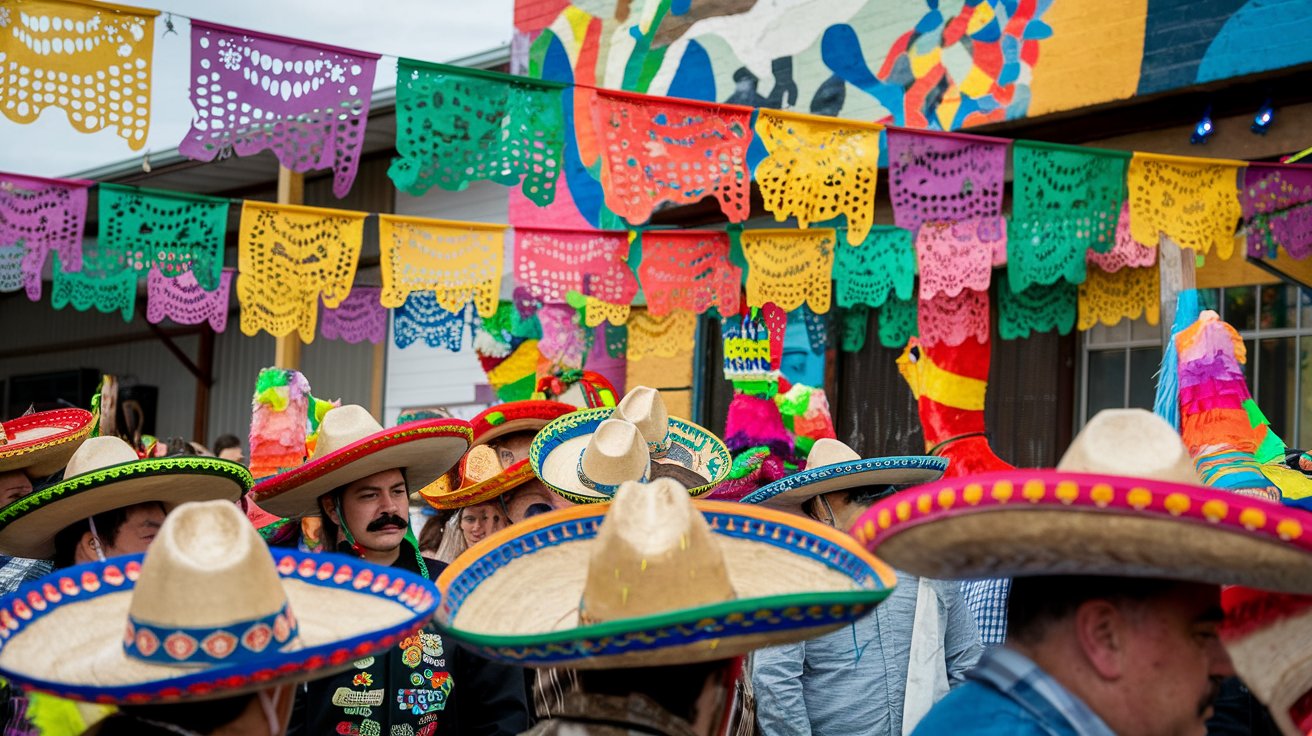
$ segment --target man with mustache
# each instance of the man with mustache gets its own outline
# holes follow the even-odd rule
[[[470,428],[463,420],[445,418],[416,421],[384,430],[362,406],[349,405],[329,410],[322,421],[314,455],[306,464],[258,483],[252,495],[264,510],[288,518],[319,514],[324,550],[356,556],[375,564],[404,569],[435,579],[446,565],[422,558],[408,522],[409,486],[424,487],[452,467],[469,446]],[[449,733],[495,736],[515,734],[527,729],[528,719],[522,676],[517,669],[495,664],[450,644],[430,625],[383,655],[357,660],[348,672],[307,683],[298,697],[289,733],[361,735],[367,734],[428,736]]]

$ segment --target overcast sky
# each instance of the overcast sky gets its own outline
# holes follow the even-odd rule
[[[65,175],[128,159],[140,159],[145,151],[163,152],[175,148],[189,127],[194,112],[189,102],[190,26],[184,15],[223,24],[383,54],[378,66],[375,88],[394,87],[396,55],[438,62],[450,61],[508,44],[511,36],[513,0],[206,0],[161,0],[160,5],[117,0],[120,4],[148,6],[162,11],[156,20],[151,123],[147,147],[136,153],[110,128],[91,135],[78,132],[69,124],[64,109],[47,108],[35,123],[20,126],[0,115],[0,171],[47,176]],[[176,33],[163,36],[167,11],[173,11]]]

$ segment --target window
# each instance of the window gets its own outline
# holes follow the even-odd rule
[[[1214,310],[1241,333],[1249,356],[1243,369],[1251,392],[1276,433],[1290,446],[1305,447],[1312,442],[1312,401],[1301,400],[1304,385],[1312,385],[1312,290],[1285,283],[1269,285],[1231,287],[1201,291],[1201,307]],[[1084,334],[1083,347],[1081,422],[1104,408],[1122,407],[1152,408],[1161,356],[1161,329],[1143,319],[1124,321],[1113,327],[1097,326]]]

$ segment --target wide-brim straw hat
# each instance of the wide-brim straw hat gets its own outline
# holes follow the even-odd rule
[[[766,485],[743,497],[740,502],[781,508],[796,509],[814,497],[832,492],[878,486],[917,484],[935,481],[942,477],[948,465],[948,459],[935,456],[899,456],[863,458],[845,444],[835,439],[821,438],[815,442],[808,456],[806,469]]]
[[[253,479],[248,470],[238,463],[211,457],[185,456],[140,459],[130,445],[118,437],[102,436],[85,440],[68,461],[63,481],[22,497],[0,510],[0,554],[48,560],[54,556],[56,535],[70,525],[96,515],[141,503],[159,502],[168,510],[183,502],[217,500],[236,502],[252,487]]]
[[[65,466],[79,446],[90,436],[96,418],[91,412],[81,409],[60,409],[30,414],[4,422],[0,432],[0,473],[22,470],[32,478],[42,478],[54,474]]]
[[[489,659],[516,665],[589,669],[656,666],[731,658],[762,647],[812,638],[847,624],[871,611],[895,587],[895,573],[840,531],[792,514],[734,503],[693,501],[676,481],[662,479],[650,484],[625,483],[611,504],[573,507],[536,516],[493,534],[458,557],[437,580],[443,600],[436,619],[450,635]]]
[[[484,410],[470,420],[473,436],[472,444],[476,446],[490,443],[502,437],[516,432],[531,431],[535,433],[557,418],[576,411],[578,407],[562,402],[546,400],[524,400],[494,405]]]
[[[850,532],[863,544],[898,569],[929,578],[962,579],[1049,575],[1088,575],[1162,578],[1221,584],[1237,584],[1278,591],[1312,593],[1312,515],[1285,506],[1201,486],[1186,448],[1171,425],[1148,411],[1131,409],[1101,411],[1077,436],[1056,470],[1015,469],[955,478],[909,489],[876,503],[856,523]]]
[[[318,498],[334,489],[386,470],[403,469],[409,488],[423,488],[453,467],[470,446],[472,433],[468,421],[450,418],[415,421],[385,429],[363,408],[357,405],[345,405],[328,411],[321,422],[314,457],[302,465],[262,481],[251,491],[252,497],[264,510],[286,519],[320,513]]]
[[[1312,641],[1312,596],[1280,594],[1239,587],[1229,587],[1222,591],[1222,605],[1225,610],[1225,620],[1220,635],[1238,675],[1248,689],[1268,707],[1271,717],[1286,736],[1304,736],[1312,731]]]
[[[168,517],[148,552],[69,568],[28,584],[0,601],[0,675],[19,685],[70,699],[102,703],[147,704],[227,697],[288,683],[306,681],[349,669],[356,660],[387,651],[422,625],[436,607],[436,591],[429,581],[416,574],[334,554],[307,554],[282,548],[270,550],[238,509],[230,503],[186,503]]]

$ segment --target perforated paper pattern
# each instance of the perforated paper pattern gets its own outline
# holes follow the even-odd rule
[[[398,308],[411,292],[430,291],[435,293],[438,304],[449,311],[456,312],[472,301],[481,317],[490,317],[497,309],[504,263],[505,226],[416,218],[379,214],[380,268],[383,288],[380,297],[382,307]]]
[[[334,173],[333,192],[339,199],[349,193],[359,163],[375,77],[377,55],[192,20],[191,81],[190,98],[197,115],[178,150],[192,160],[209,161],[232,154],[247,156],[271,149],[281,165],[297,173],[332,167]]]
[[[747,150],[752,138],[751,109],[679,102],[678,100],[599,90],[593,95],[592,112],[594,127],[601,144],[601,179],[607,207],[633,225],[647,221],[660,203],[689,204],[714,195],[730,222],[742,222],[750,215],[750,174],[746,165]]]
[[[1233,253],[1236,227],[1242,213],[1238,197],[1238,167],[1231,164],[1157,158],[1143,154],[1135,154],[1128,167],[1127,184],[1130,207],[1130,226],[1133,237],[1142,244],[1158,244],[1159,233],[1164,233],[1182,248],[1189,248],[1201,253],[1209,253],[1214,247],[1220,259],[1229,259]]]
[[[841,351],[846,352],[858,352],[863,349],[869,324],[870,308],[864,304],[856,304],[843,310],[841,317]]]
[[[770,154],[757,165],[755,176],[766,207],[781,222],[794,216],[801,228],[842,215],[846,218],[847,230],[854,241],[862,242],[873,223],[881,125],[877,124],[818,118],[762,108],[758,112],[754,130]]]
[[[1113,273],[1107,273],[1097,269],[1089,269],[1086,281],[1079,286],[1077,327],[1083,332],[1100,323],[1112,327],[1123,319],[1137,319],[1144,314],[1149,324],[1158,324],[1160,307],[1159,280],[1159,270],[1155,267],[1143,268],[1125,268]]]
[[[387,335],[388,312],[379,302],[380,289],[375,287],[357,287],[335,308],[323,307],[319,327],[320,335],[327,339],[344,341],[352,345],[366,341],[376,344],[381,343]]]
[[[590,337],[594,331],[585,329],[579,325],[576,311],[566,304],[545,304],[538,313],[543,335],[538,344],[538,350],[554,367],[581,368],[591,346]]]
[[[156,11],[82,0],[6,0],[0,11],[0,108],[6,117],[19,124],[33,123],[48,106],[64,109],[74,129],[88,134],[111,128],[134,151],[146,144],[151,108],[151,69]]]
[[[131,322],[135,311],[137,272],[128,270],[107,274],[94,274],[87,272],[68,273],[62,269],[59,257],[56,253],[53,267],[51,303],[56,310],[70,305],[77,311],[97,310],[104,313],[120,312],[125,322]]]
[[[1021,291],[1034,284],[1052,284],[1059,280],[1080,284],[1085,278],[1086,251],[1106,252],[1113,247],[1121,204],[1125,195],[1125,173],[1129,156],[1115,152],[1050,147],[1025,141],[1013,143],[1013,204],[1009,230],[1008,267],[1009,284],[1013,291]]]
[[[1253,163],[1246,167],[1243,174],[1243,184],[1239,195],[1246,229],[1248,255],[1255,257],[1275,257],[1278,247],[1283,247],[1293,258],[1302,259],[1312,253],[1312,166],[1295,166]]]
[[[179,324],[192,325],[208,322],[214,332],[223,332],[226,328],[231,292],[231,283],[234,273],[233,269],[225,269],[221,272],[218,288],[207,292],[197,281],[193,272],[185,271],[180,275],[172,278],[165,276],[157,269],[152,269],[147,276],[147,320],[156,324],[167,318]]]
[[[829,340],[829,314],[817,314],[804,306],[799,309],[807,334],[809,345],[812,353],[820,354],[826,351]]]
[[[1078,286],[1062,279],[1052,284],[1031,286],[1020,292],[1014,292],[1008,288],[998,289],[999,313],[999,335],[1004,339],[1028,338],[1032,333],[1050,332],[1055,330],[1063,335],[1070,333],[1074,326],[1077,314]]]
[[[517,284],[539,301],[554,303],[565,303],[568,292],[573,291],[613,304],[630,304],[637,292],[638,283],[628,265],[629,235],[623,232],[554,230],[515,228],[514,272]]]
[[[663,316],[676,310],[700,314],[715,306],[722,315],[736,313],[739,307],[743,270],[729,262],[730,241],[726,232],[684,230],[680,231],[652,231],[641,234],[642,258],[637,270],[640,283],[652,316]]]
[[[914,290],[914,283],[917,265],[912,233],[900,228],[881,226],[870,230],[863,242],[852,245],[849,239],[852,234],[838,231],[835,258],[834,278],[836,286],[837,303],[843,308],[857,305],[880,306],[893,294],[900,299],[912,299]]]
[[[878,334],[881,345],[888,348],[903,348],[911,336],[918,336],[918,300],[914,299],[904,300],[895,298],[887,300],[878,311]]]
[[[550,83],[431,64],[402,58],[397,61],[397,149],[400,155],[387,172],[398,188],[417,197],[435,185],[450,191],[463,190],[473,181],[486,180],[510,186],[522,184],[523,195],[541,207],[553,201],[560,172],[565,135],[561,87]]]
[[[0,293],[6,293],[16,291],[23,288],[24,277],[22,267],[24,258],[26,254],[26,247],[20,242],[12,245],[0,245]]]
[[[65,182],[0,173],[0,245],[6,246],[24,243],[25,253],[22,263],[23,281],[28,298],[33,301],[40,301],[42,289],[42,276],[49,251],[54,251],[69,271],[80,271],[82,267],[82,245],[90,182],[72,181]]]
[[[584,315],[584,324],[588,327],[596,327],[605,323],[614,326],[623,325],[628,319],[630,312],[630,305],[626,303],[620,304],[615,304],[602,301],[594,297],[589,296],[585,298]]]
[[[628,322],[628,361],[639,361],[650,357],[671,358],[694,350],[697,315],[690,312],[676,311],[663,316],[653,315],[646,310],[633,310]]]
[[[956,346],[971,338],[984,343],[989,339],[990,323],[990,301],[988,292],[965,289],[955,296],[940,296],[927,300],[919,299],[917,319],[920,339],[927,346],[942,344]]]
[[[87,253],[87,268],[100,271],[135,270],[140,275],[155,266],[166,276],[173,277],[187,271],[192,271],[197,282],[205,289],[217,289],[222,268],[229,209],[229,200],[190,194],[141,189],[101,183],[98,188],[100,232],[95,249]]]
[[[787,312],[806,304],[817,313],[828,312],[831,300],[831,277],[834,259],[835,231],[828,229],[804,230],[750,230],[742,232],[741,245],[749,265],[746,289],[748,306],[759,307],[771,301]]]
[[[915,245],[920,279],[920,300],[925,300],[940,296],[955,297],[964,290],[988,291],[994,263],[1005,262],[1006,246],[1006,227],[1002,217],[988,217],[956,222],[927,222],[921,225],[916,235]]]
[[[241,330],[250,336],[262,329],[277,337],[298,331],[306,344],[314,339],[320,296],[325,306],[335,307],[349,294],[358,262],[366,213],[263,203],[246,200],[241,214],[237,292],[241,308]]]
[[[419,341],[432,348],[442,348],[452,352],[460,352],[469,318],[467,308],[453,313],[442,307],[432,292],[411,292],[402,306],[394,310],[392,327],[394,343],[399,348],[405,348]]]
[[[890,195],[893,203],[895,225],[914,232],[925,221],[952,221],[1001,216],[1008,141],[954,136],[890,128],[886,131],[889,160]]]

